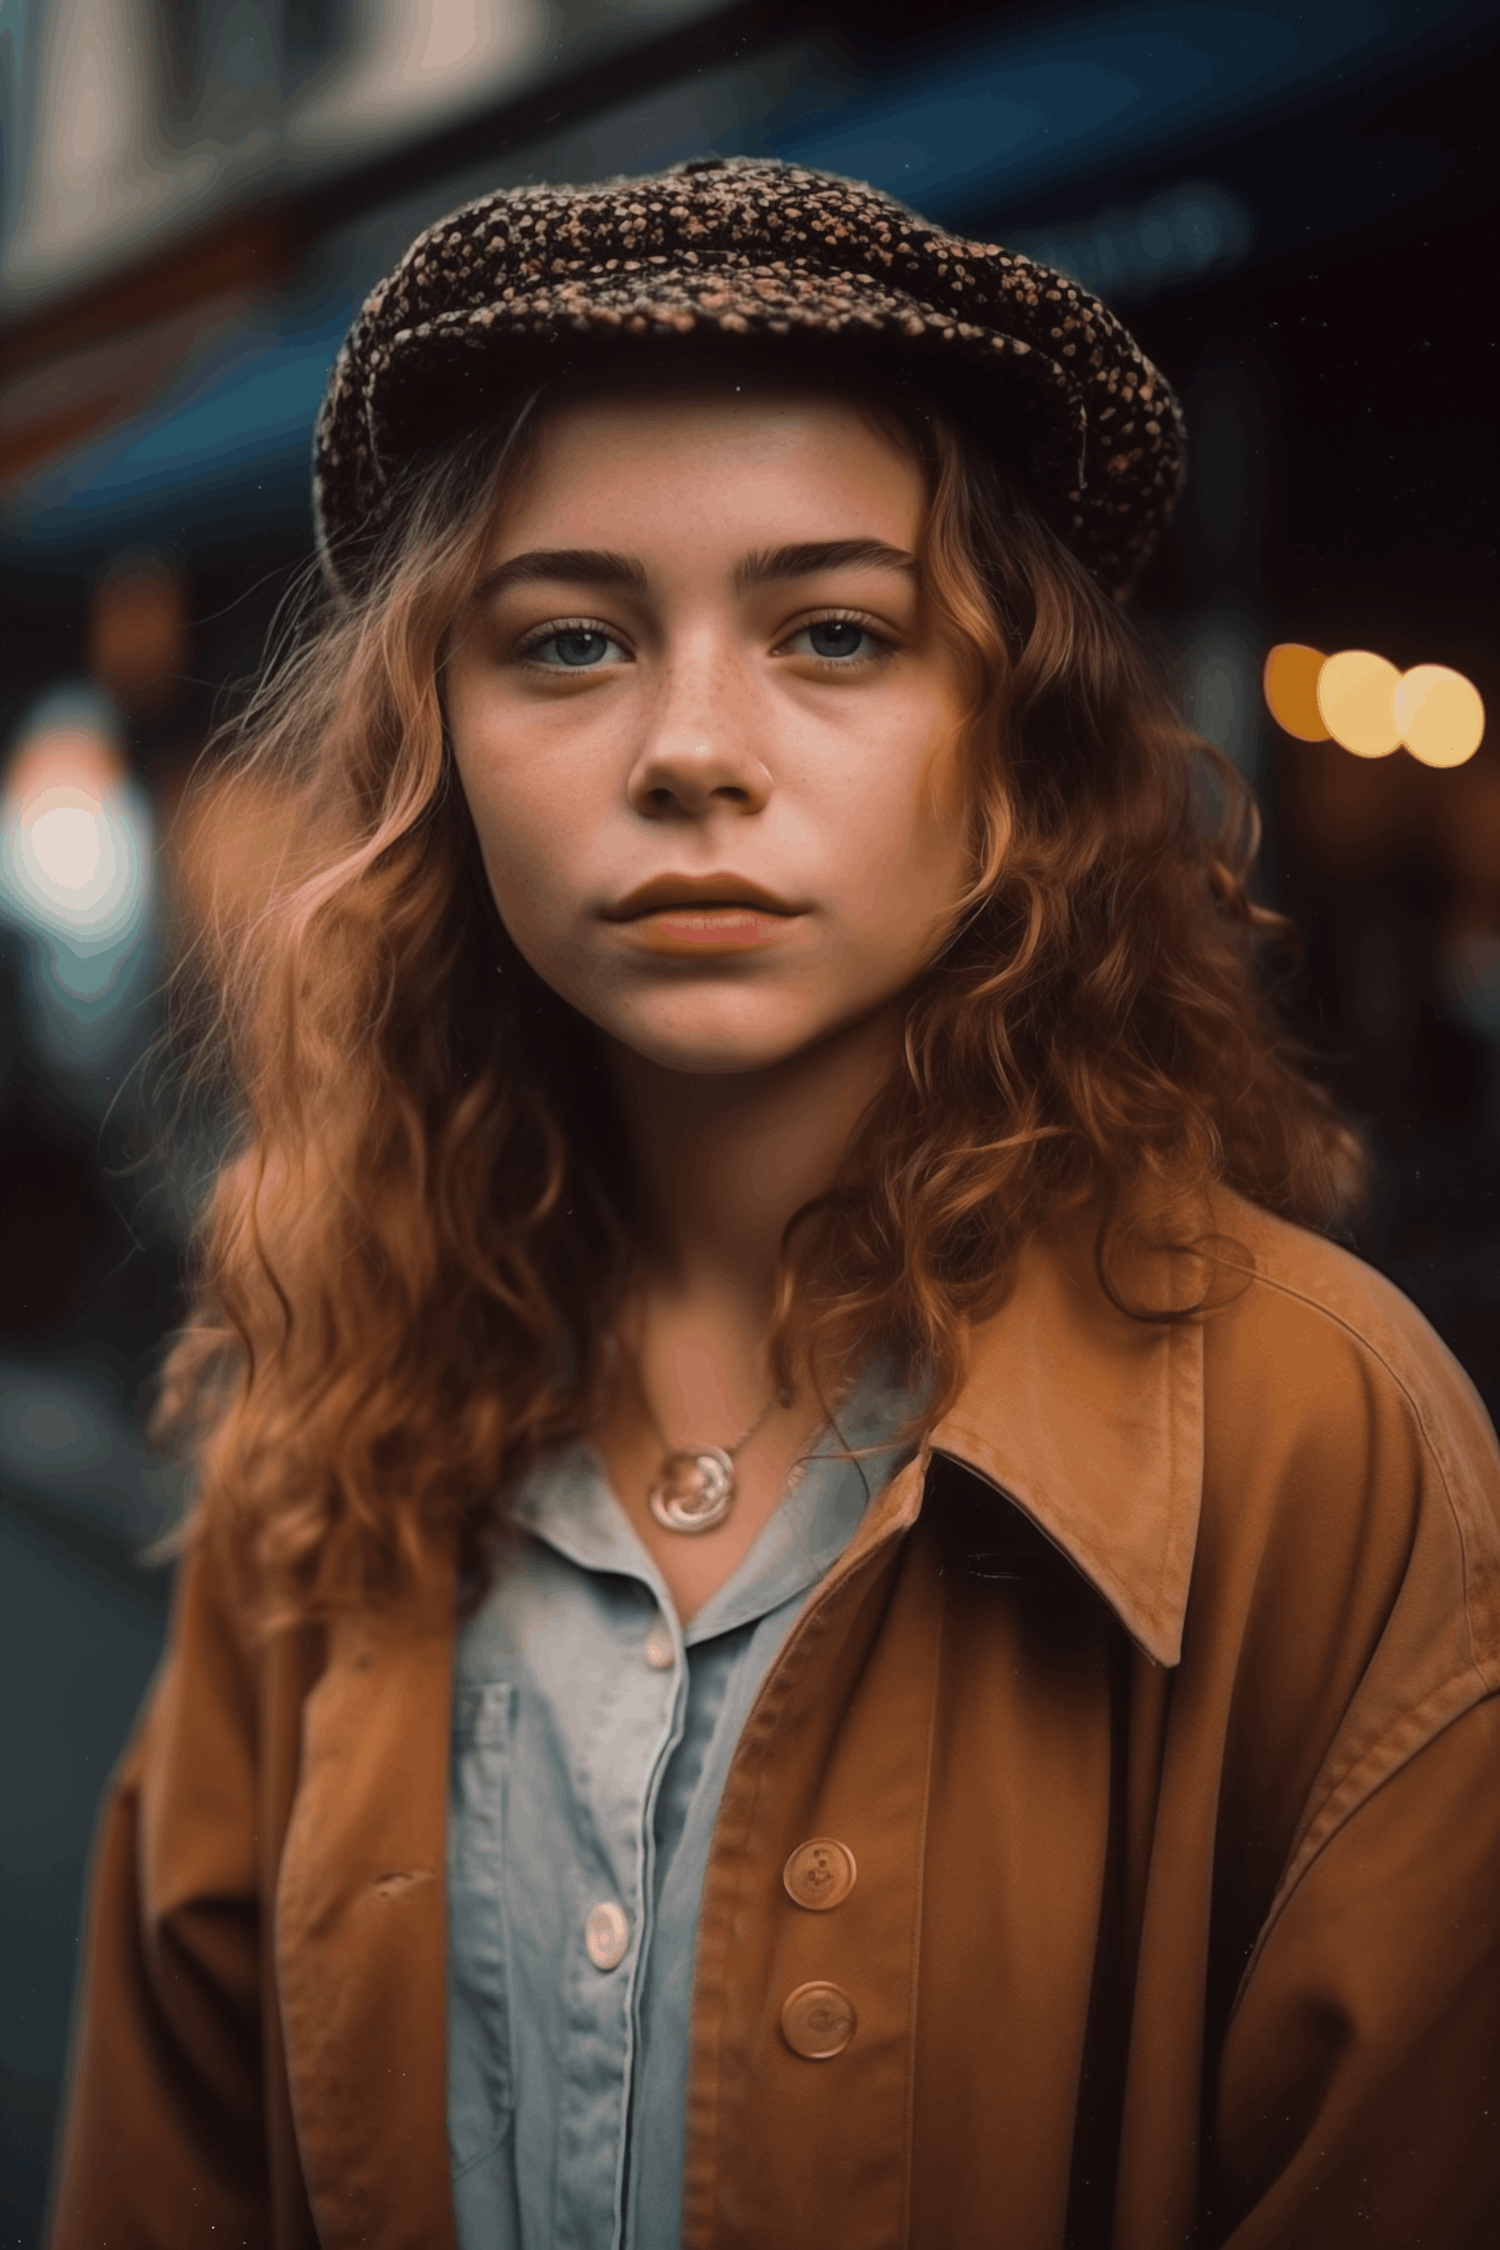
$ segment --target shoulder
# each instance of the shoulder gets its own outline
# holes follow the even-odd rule
[[[1323,1411],[1365,1415],[1379,1393],[1400,1397],[1422,1439],[1443,1466],[1461,1472],[1500,1462],[1494,1430],[1473,1384],[1424,1316],[1399,1289],[1362,1259],[1321,1235],[1237,1198],[1223,1195],[1216,1204],[1219,1268],[1227,1282],[1226,1301],[1206,1320],[1206,1372],[1225,1390],[1274,1379],[1287,1406],[1316,1395]]]
[[[1223,1300],[1203,1318],[1203,1537],[1210,1553],[1257,1525],[1264,1555],[1284,1557],[1288,1583],[1306,1571],[1348,1594],[1357,1578],[1377,1602],[1377,1586],[1424,1585],[1451,1628],[1460,1624],[1471,1658],[1500,1685],[1500,1453],[1487,1413],[1469,1378],[1417,1308],[1371,1266],[1326,1238],[1235,1198],[1223,1197],[1215,1214]]]

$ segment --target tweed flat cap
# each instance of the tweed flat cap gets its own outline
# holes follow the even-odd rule
[[[1182,482],[1184,433],[1174,394],[1113,313],[1072,280],[1015,252],[946,234],[874,188],[775,160],[693,160],[658,175],[580,187],[544,185],[500,190],[466,204],[424,232],[365,303],[337,359],[316,425],[314,508],[323,567],[335,589],[358,584],[362,558],[389,518],[395,479],[437,441],[498,412],[609,339],[747,336],[839,357],[865,382],[890,380],[947,404],[1011,466],[1103,587],[1123,594],[1160,535]]]

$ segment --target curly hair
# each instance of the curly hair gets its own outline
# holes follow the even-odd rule
[[[422,465],[361,598],[322,615],[254,696],[189,815],[239,869],[223,879],[175,985],[195,1051],[190,1076],[231,1094],[235,1139],[202,1198],[190,1313],[165,1367],[156,1427],[193,1450],[197,1525],[226,1518],[251,1559],[267,1624],[379,1599],[402,1586],[437,1542],[482,1580],[513,1482],[545,1449],[578,1432],[601,1378],[605,1337],[632,1275],[632,1202],[608,1080],[589,1030],[522,961],[493,905],[444,728],[444,639],[480,574],[498,500],[524,465],[540,417],[533,399],[508,424]],[[848,1146],[838,1180],[787,1227],[770,1352],[782,1380],[887,1354],[922,1374],[934,1423],[962,1384],[969,1325],[998,1302],[1026,1240],[1068,1211],[1090,1220],[1101,1284],[1114,1295],[1110,1249],[1141,1210],[1188,1209],[1217,1183],[1312,1226],[1338,1221],[1361,1193],[1364,1155],[1280,1027],[1260,972],[1287,925],[1250,896],[1259,822],[1243,782],[1181,719],[1161,664],[990,452],[937,407],[855,399],[923,463],[930,497],[921,556],[927,593],[967,672],[966,762],[972,877],[948,941],[909,994],[901,1057]]]

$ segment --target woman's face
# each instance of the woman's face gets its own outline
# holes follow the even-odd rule
[[[722,1074],[775,1067],[882,1010],[910,985],[943,938],[967,876],[959,777],[960,680],[955,656],[936,634],[914,570],[926,502],[921,471],[850,403],[817,395],[741,395],[730,389],[613,396],[567,406],[548,419],[530,472],[505,503],[479,589],[453,634],[444,682],[453,748],[500,916],[523,955],[556,992],[611,1039],[673,1071]]]

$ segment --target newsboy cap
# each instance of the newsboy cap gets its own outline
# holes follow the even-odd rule
[[[997,245],[951,236],[869,186],[776,160],[695,159],[657,175],[583,186],[544,185],[502,189],[469,202],[422,233],[366,302],[336,360],[315,433],[314,507],[322,566],[335,589],[351,590],[391,513],[398,480],[439,443],[498,415],[549,380],[632,338],[743,337],[847,367],[864,385],[888,383],[949,406],[1014,472],[1097,580],[1114,595],[1125,592],[1162,532],[1183,477],[1181,412],[1168,385],[1109,309],[1065,275]]]

